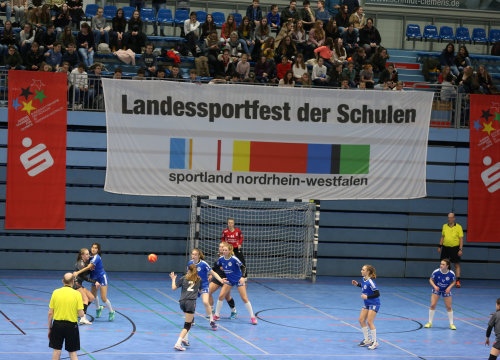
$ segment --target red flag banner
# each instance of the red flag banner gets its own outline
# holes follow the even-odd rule
[[[65,229],[66,138],[67,94],[67,76],[63,73],[55,73],[20,71],[8,71],[8,145],[5,229]]]
[[[467,242],[500,242],[500,229],[498,225],[498,214],[500,214],[500,96],[470,95],[470,145],[468,213]]]

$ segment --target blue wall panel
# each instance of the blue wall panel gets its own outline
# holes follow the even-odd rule
[[[397,228],[404,229],[408,227],[408,216],[404,214],[394,214],[364,213],[322,212],[320,219],[320,226],[331,226],[354,227],[358,227],[362,224],[364,228]]]
[[[326,257],[373,258],[404,259],[406,253],[404,245],[391,245],[369,244],[347,244],[321,243],[321,256]]]
[[[407,235],[407,230],[381,229],[366,229],[344,228],[333,228],[321,227],[319,231],[319,235],[321,242],[338,242],[361,243],[398,243],[402,244],[406,243]]]

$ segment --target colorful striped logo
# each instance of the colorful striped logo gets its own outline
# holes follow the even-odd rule
[[[170,138],[170,169],[192,169],[192,139],[178,138]]]

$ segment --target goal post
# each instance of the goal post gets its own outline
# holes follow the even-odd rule
[[[188,255],[193,248],[200,248],[204,253],[207,261],[211,266],[218,257],[218,252],[223,230],[227,227],[227,219],[231,217],[235,219],[235,226],[241,230],[244,238],[242,248],[246,262],[248,276],[254,278],[268,278],[311,279],[314,283],[316,276],[317,250],[319,223],[319,202],[299,201],[280,201],[228,199],[222,198],[212,199],[207,197],[191,196],[190,233],[187,248]]]

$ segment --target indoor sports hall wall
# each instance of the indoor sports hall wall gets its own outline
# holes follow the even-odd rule
[[[66,230],[13,231],[4,229],[6,174],[7,112],[4,107],[0,112],[0,269],[49,269],[68,270],[72,268],[78,250],[96,241],[101,242],[106,259],[106,269],[112,271],[182,271],[185,264],[186,239],[188,235],[189,198],[128,196],[103,192],[106,162],[105,113],[68,112],[66,211]],[[358,275],[361,264],[374,263],[380,276],[405,277],[427,277],[430,271],[437,267],[438,255],[436,251],[440,236],[440,229],[450,211],[456,211],[458,221],[466,229],[468,174],[468,130],[431,129],[430,134],[427,173],[428,197],[424,199],[379,201],[321,201],[320,235],[318,275]],[[500,271],[500,246],[467,242],[464,249],[463,278],[494,278]],[[152,252],[158,254],[160,260],[154,264],[147,262],[146,255]]]

